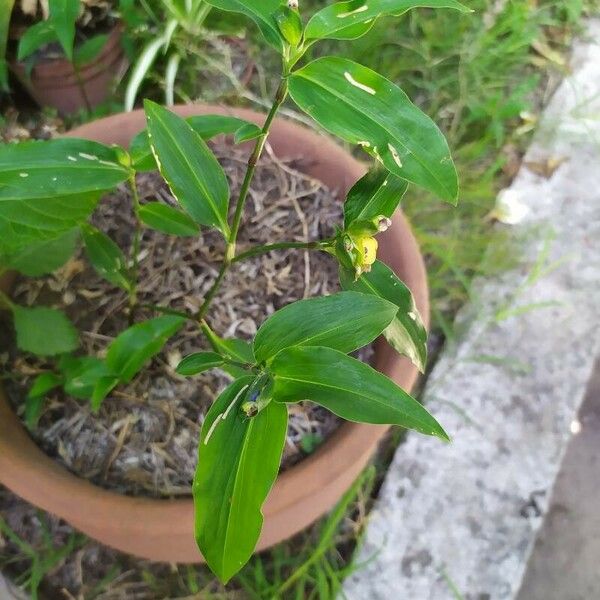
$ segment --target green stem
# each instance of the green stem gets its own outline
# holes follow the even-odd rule
[[[8,296],[4,293],[0,291],[0,308],[5,308],[12,311],[16,306]]]
[[[325,250],[333,245],[333,240],[322,240],[324,241],[302,242],[281,242],[257,246],[239,254],[232,259],[232,264],[256,256],[276,250],[289,249]]]
[[[137,303],[137,292],[139,281],[139,258],[142,226],[139,214],[140,208],[140,200],[135,177],[135,172],[129,177],[129,184],[132,192],[133,204],[133,208],[136,222],[135,227],[134,236],[130,253],[130,259],[132,264],[131,279],[131,287],[129,293],[129,301],[130,311],[129,318],[131,323],[133,322],[135,310]]]
[[[218,290],[227,271],[235,258],[236,250],[236,242],[250,186],[255,173],[256,167],[264,149],[272,124],[277,113],[288,94],[287,69],[286,67],[275,97],[274,102],[267,116],[260,135],[248,160],[248,165],[238,198],[232,227],[228,240],[225,257],[216,280],[207,294],[197,314],[197,318],[200,322],[207,313],[208,309]]]
[[[150,304],[142,304],[141,307],[146,309],[153,310],[160,313],[174,316],[178,316],[186,319],[195,323],[197,322],[196,318],[194,315],[181,311],[158,305]]]

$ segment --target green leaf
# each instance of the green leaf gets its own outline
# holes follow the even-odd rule
[[[208,141],[218,135],[234,134],[234,140],[236,144],[255,139],[261,135],[262,129],[255,124],[236,117],[221,115],[199,115],[185,119],[195,132],[201,136],[204,141]],[[130,146],[130,152],[136,172],[150,171],[158,168],[151,149],[146,128],[136,135],[133,139]]]
[[[118,385],[119,379],[112,376],[107,376],[99,379],[95,385],[90,404],[94,413],[98,411],[107,395]]]
[[[110,371],[123,382],[127,383],[134,377],[147,361],[160,352],[167,341],[171,337],[184,325],[185,319],[177,316],[165,315],[134,325],[123,332],[109,345],[106,357],[106,364]]]
[[[292,47],[298,46],[302,38],[303,28],[302,21],[297,10],[293,10],[286,6],[281,6],[273,15],[282,36]]]
[[[259,329],[254,340],[254,353],[258,362],[268,361],[283,349],[293,346],[326,346],[348,353],[366,345],[378,336],[392,320],[397,309],[393,304],[370,295],[351,292],[343,292],[329,296],[297,301],[281,309],[268,318]]]
[[[214,350],[226,358],[231,360],[248,364],[253,364],[257,361],[255,360],[253,349],[251,344],[243,340],[235,338],[227,339],[222,338],[217,335],[211,330],[207,328],[202,328]]]
[[[108,40],[109,36],[106,34],[101,34],[90,38],[75,49],[74,54],[74,64],[78,66],[83,66],[93,61],[101,52]]]
[[[326,57],[315,60],[291,75],[289,82],[290,95],[299,107],[330,132],[353,144],[358,144],[381,161],[389,171],[402,178],[428,189],[448,202],[456,203],[458,191],[458,179],[446,140],[433,121],[414,105],[399,87],[375,72],[354,62],[342,58]]]
[[[192,376],[214,368],[220,367],[225,364],[222,356],[214,352],[198,352],[185,357],[179,364],[176,370],[177,373],[184,376]]]
[[[322,347],[310,348],[294,347],[281,351],[272,363],[271,370],[274,375],[273,398],[279,402],[295,402],[303,400],[310,400],[323,406],[344,419],[357,422],[397,425],[448,440],[449,438],[442,428],[423,406],[388,378],[367,365],[336,350]]]
[[[138,92],[144,79],[147,75],[159,52],[166,42],[165,37],[161,36],[148,42],[147,44],[139,55],[131,72],[125,94],[124,107],[127,112],[133,110]]]
[[[14,0],[0,0],[0,89],[4,91],[8,91],[8,71],[6,59],[6,51],[7,47],[10,23],[14,2]]]
[[[277,50],[281,51],[283,47],[281,35],[275,21],[272,16],[281,5],[281,0],[206,0],[208,4],[222,10],[244,14],[253,20],[259,28],[263,36],[268,43]]]
[[[198,464],[194,480],[193,490],[195,509],[195,529],[197,543],[210,568],[225,583],[248,561],[253,552],[261,532],[263,520],[261,508],[277,476],[287,430],[287,407],[271,401],[256,417],[248,418],[241,413],[240,406],[244,399],[244,392],[253,380],[251,376],[235,381],[221,394],[208,412],[201,431]]]
[[[56,35],[69,61],[73,62],[73,55],[75,35],[75,24],[79,14],[80,4],[80,0],[48,0],[49,12],[50,14],[49,19],[56,33]]]
[[[62,379],[54,373],[43,373],[37,376],[32,385],[26,398],[25,409],[25,421],[28,428],[33,429],[36,427],[42,412],[43,407],[46,394],[50,391],[58,387],[62,384]]]
[[[305,34],[306,40],[327,39],[345,40],[358,38],[369,31],[378,17],[387,15],[399,16],[414,8],[447,8],[456,9],[462,12],[472,12],[467,7],[453,0],[349,0],[328,5],[313,15],[307,25]]]
[[[196,222],[204,225],[217,227],[226,237],[229,233],[227,215],[229,199],[229,187],[224,171],[204,141],[182,118],[150,101],[146,100],[144,105],[147,118],[150,141],[162,175],[169,185],[174,196],[186,211]]]
[[[128,277],[126,258],[120,248],[104,233],[89,224],[86,224],[81,227],[81,231],[87,257],[98,274],[111,283],[125,290],[129,290],[132,287]]]
[[[408,187],[407,182],[383,169],[372,169],[355,184],[349,192],[344,207],[344,225],[346,229],[354,222],[371,220],[381,216],[391,218],[398,206]]]
[[[64,389],[66,393],[78,399],[87,400],[91,399],[95,388],[99,381],[103,378],[111,375],[110,371],[104,361],[98,358],[90,356],[78,357],[66,356],[61,359],[59,366],[64,378]]]
[[[186,213],[159,202],[151,202],[140,207],[139,214],[141,221],[149,227],[167,234],[179,236],[193,236],[199,234],[199,227]]]
[[[57,36],[55,31],[51,24],[47,21],[40,21],[27,29],[24,34],[20,37],[17,53],[17,60],[22,61],[34,53],[41,48],[53,42],[57,41]]]
[[[37,242],[33,242],[15,251],[7,257],[5,266],[29,277],[36,277],[53,272],[65,264],[74,253],[79,237],[79,230],[75,228],[56,238]]]
[[[395,318],[383,332],[388,342],[397,352],[408,357],[418,367],[421,372],[425,371],[427,360],[427,331],[415,303],[411,292],[408,288],[395,274],[390,268],[380,261],[376,261],[372,266],[370,273],[365,273],[355,282],[354,273],[345,269],[340,268],[340,281],[343,289],[356,291],[381,297],[395,304],[398,308]]]
[[[130,171],[119,163],[118,149],[87,140],[65,138],[46,141],[30,141],[17,144],[0,144],[0,247],[17,247],[31,241],[53,238],[86,220],[93,210],[101,194],[112,189],[129,177]]]
[[[14,305],[13,310],[14,322],[17,338],[17,345],[21,350],[42,356],[52,356],[72,351],[79,345],[78,332],[62,311],[45,307],[38,307],[28,308]]]

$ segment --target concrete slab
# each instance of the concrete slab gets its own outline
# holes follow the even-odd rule
[[[534,173],[540,169],[523,168],[511,187],[511,197],[517,200],[524,220],[512,230],[518,235],[526,228],[536,227],[537,235],[527,251],[526,267],[499,278],[476,283],[476,302],[464,309],[459,318],[465,333],[455,348],[445,351],[427,384],[424,401],[453,437],[451,446],[412,433],[397,451],[373,513],[358,561],[373,559],[345,582],[344,593],[352,600],[441,600],[461,598],[468,600],[513,600],[520,588],[526,564],[549,504],[549,498],[600,346],[600,21],[590,21],[586,40],[575,45],[571,75],[565,79],[549,105],[526,162],[561,165],[547,177]]]

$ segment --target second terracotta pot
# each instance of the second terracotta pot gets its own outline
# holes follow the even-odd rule
[[[11,69],[20,82],[40,106],[56,108],[62,115],[73,114],[83,109],[94,108],[108,99],[117,81],[122,77],[127,64],[121,44],[122,26],[118,25],[111,30],[106,43],[96,58],[79,69],[80,83],[72,64],[64,58],[37,62],[29,75],[24,64],[19,62],[11,62]]]
[[[87,535],[111,547],[151,560],[186,563],[202,562],[194,538],[194,513],[191,499],[165,500],[129,497],[101,489],[69,472],[44,454],[31,439],[0,389],[0,482],[29,502],[62,518]],[[346,422],[314,454],[280,475],[264,506],[265,522],[258,549],[264,549],[296,534],[331,509],[366,465],[388,427]],[[275,121],[269,140],[275,154],[283,160],[293,161],[296,168],[323,182],[342,199],[353,183],[364,174],[364,166],[327,138],[298,125],[280,119]],[[425,268],[416,241],[404,216],[397,212],[392,226],[380,239],[380,256],[412,290],[419,309],[427,323],[429,310]],[[132,137],[146,126],[141,110],[96,121],[71,132],[71,136],[127,146]],[[402,358],[380,339],[376,344],[375,367],[405,389],[410,391],[417,378],[417,369],[406,359]],[[229,114],[262,124],[264,116],[248,110],[199,105],[175,108],[182,117],[200,114]]]

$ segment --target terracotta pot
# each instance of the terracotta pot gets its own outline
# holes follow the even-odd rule
[[[151,560],[187,563],[202,562],[193,535],[193,507],[191,499],[165,500],[128,497],[101,489],[75,476],[46,456],[32,441],[0,391],[0,481],[27,501],[62,518],[87,535],[111,547]],[[332,508],[368,462],[388,427],[348,423],[340,427],[315,453],[280,475],[264,507],[265,523],[258,548],[263,549],[282,541],[303,529]],[[288,121],[276,120],[269,140],[274,151],[280,158],[297,160],[297,167],[320,180],[343,198],[348,189],[364,172],[363,166],[329,139]],[[393,226],[380,238],[380,256],[411,288],[423,317],[428,321],[429,309],[425,268],[416,241],[404,216],[399,212],[393,219]],[[136,111],[99,120],[72,131],[69,135],[126,146],[132,137],[146,125],[143,112]],[[418,373],[409,361],[398,356],[382,339],[376,344],[375,367],[409,391],[416,381]],[[248,110],[195,105],[179,107],[175,110],[182,116],[211,113],[228,114],[261,123],[265,117]]]
[[[98,106],[108,98],[116,81],[122,77],[127,63],[121,46],[122,26],[118,25],[111,30],[108,39],[102,50],[94,60],[80,67],[79,73],[85,93],[84,97],[72,64],[64,58],[37,62],[28,76],[24,63],[16,62],[11,63],[12,70],[21,83],[40,106],[56,108],[63,115],[73,114],[82,109],[90,108]]]

